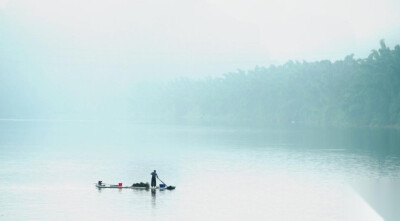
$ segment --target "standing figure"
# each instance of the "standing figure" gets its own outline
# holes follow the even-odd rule
[[[151,187],[154,188],[156,187],[156,178],[158,178],[158,176],[156,172],[156,170],[155,170],[151,173],[152,177],[151,182]]]

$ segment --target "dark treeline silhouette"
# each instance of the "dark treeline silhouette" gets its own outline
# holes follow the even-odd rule
[[[366,59],[354,59],[353,55],[346,56],[343,60],[332,62],[328,60],[313,62],[297,62],[290,61],[281,66],[259,67],[246,72],[240,70],[236,72],[226,74],[222,77],[198,80],[182,79],[167,83],[155,85],[150,84],[136,87],[132,100],[133,116],[160,120],[171,119],[198,122],[211,122],[266,125],[288,125],[292,124],[330,126],[369,126],[398,127],[400,123],[400,45],[390,50],[381,39],[380,49],[372,51]]]

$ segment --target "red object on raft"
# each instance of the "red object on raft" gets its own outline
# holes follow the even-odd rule
[[[122,183],[117,184],[120,186],[118,187],[122,187]]]

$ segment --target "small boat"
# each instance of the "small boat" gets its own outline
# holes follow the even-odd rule
[[[102,184],[100,185],[96,183],[97,184],[95,184],[97,188],[121,188],[136,189],[155,189],[153,188],[146,187],[130,186],[122,186],[118,185]],[[157,189],[160,187],[156,187]]]
[[[135,183],[131,186],[122,186],[122,183],[117,184],[119,185],[107,184],[103,184],[102,181],[97,182],[99,183],[95,183],[95,186],[100,189],[103,188],[114,188],[123,189],[121,188],[128,189],[139,189],[146,190],[150,189],[153,190],[157,189],[164,190],[164,189],[171,190],[175,189],[175,186],[167,186],[164,184],[160,184],[160,186],[158,187],[151,187],[147,184],[149,183]]]

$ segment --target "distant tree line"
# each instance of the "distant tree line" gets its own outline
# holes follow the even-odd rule
[[[342,60],[332,62],[328,60],[313,62],[298,62],[290,61],[281,66],[257,67],[253,70],[229,73],[217,78],[208,78],[199,80],[181,79],[172,82],[155,85],[151,84],[135,88],[132,98],[133,117],[146,117],[159,120],[168,119],[202,122],[236,123],[266,125],[289,125],[293,124],[310,125],[380,126],[393,127],[400,125],[400,45],[391,50],[381,39],[380,49],[371,51],[370,55],[363,59],[354,59],[353,54],[347,56]]]

